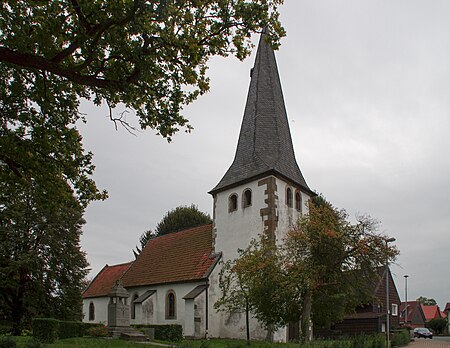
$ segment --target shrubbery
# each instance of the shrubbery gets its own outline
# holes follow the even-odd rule
[[[180,325],[133,325],[136,329],[155,328],[155,339],[160,340],[174,342],[178,342],[183,339],[182,326]]]
[[[60,321],[50,318],[35,318],[32,323],[33,331],[33,336],[37,339],[45,343],[52,343],[58,339],[59,335],[59,331]]]
[[[0,336],[0,348],[16,348],[16,343],[13,337],[9,336]]]
[[[61,321],[49,318],[35,318],[33,321],[33,337],[42,342],[47,343],[51,343],[58,339],[63,339],[75,337],[81,337],[88,335],[98,337],[103,337],[108,335],[105,325],[101,323],[88,323],[69,321]]]
[[[410,334],[408,330],[400,330],[396,332],[395,331],[392,337],[391,343],[393,347],[403,346],[408,345],[408,344],[410,341]]]

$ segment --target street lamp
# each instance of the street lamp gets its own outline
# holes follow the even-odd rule
[[[390,258],[386,257],[386,329],[385,327],[386,335],[386,348],[389,348],[389,333],[390,329],[389,318],[389,271],[389,259]],[[396,241],[396,239],[392,237],[385,240],[386,244],[386,248],[388,245],[388,243]]]
[[[408,275],[404,275],[405,281],[405,314],[404,325],[408,325],[408,305],[407,288],[407,278],[409,277]]]

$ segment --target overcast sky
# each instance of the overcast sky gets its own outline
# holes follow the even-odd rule
[[[393,271],[399,295],[404,299],[404,275],[408,274],[408,300],[423,296],[435,298],[441,307],[450,299],[450,136],[450,0],[286,0],[281,10],[281,19],[288,33],[276,54],[297,160],[309,187],[321,193],[337,207],[346,209],[352,218],[359,213],[366,213],[382,221],[381,231],[395,238],[401,254]],[[92,203],[87,210],[82,246],[91,265],[93,276],[104,266],[133,260],[132,251],[144,231],[155,226],[167,211],[181,205],[197,204],[200,210],[212,214],[212,198],[207,192],[217,184],[233,160],[250,80],[249,72],[254,60],[254,54],[243,62],[231,57],[213,59],[210,63],[211,91],[186,109],[184,114],[195,128],[191,134],[179,133],[170,144],[150,130],[132,136],[123,129],[115,130],[106,110],[84,103],[82,110],[88,114],[88,124],[80,126],[86,149],[93,152],[96,166],[95,180],[100,188],[109,190],[108,201]],[[127,121],[138,124],[131,112]]]

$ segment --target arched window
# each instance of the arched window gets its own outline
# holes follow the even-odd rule
[[[229,198],[229,212],[232,212],[237,210],[237,206],[238,198],[237,194],[231,194]]]
[[[302,210],[302,202],[301,195],[300,191],[296,191],[295,198],[295,206],[297,211],[301,212]]]
[[[293,198],[292,189],[288,187],[286,190],[286,203],[288,207],[292,207],[293,205]]]
[[[173,290],[169,290],[166,296],[166,319],[176,319],[176,298],[175,293]]]
[[[139,297],[137,293],[135,294],[134,294],[132,299],[131,306],[131,319],[135,319],[136,317],[136,305],[134,301]]]
[[[95,307],[93,302],[90,302],[89,307],[89,321],[94,321],[95,319]]]
[[[243,208],[245,208],[251,205],[252,205],[252,193],[250,189],[246,189],[243,193]]]

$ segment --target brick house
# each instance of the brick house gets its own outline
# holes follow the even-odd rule
[[[426,318],[422,308],[422,306],[419,302],[415,301],[410,301],[406,302],[402,302],[400,309],[400,325],[412,327],[412,328],[425,327]]]

